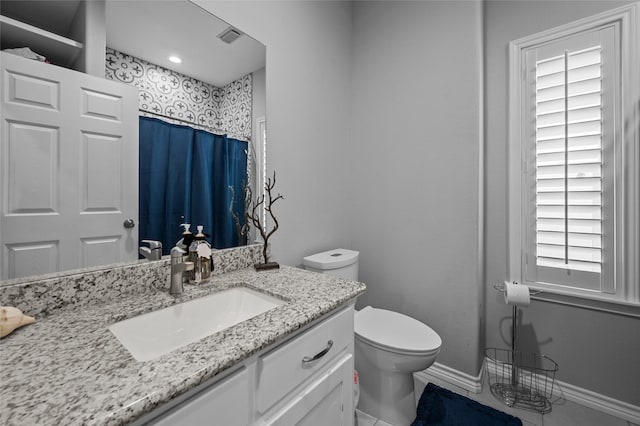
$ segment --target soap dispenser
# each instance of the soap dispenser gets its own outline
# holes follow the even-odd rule
[[[179,225],[184,228],[182,235],[182,237],[176,244],[176,246],[188,252],[191,244],[194,238],[193,234],[190,231],[190,224],[188,223],[184,223]]]
[[[203,232],[203,226],[198,224],[197,228],[198,232],[195,236],[189,247],[189,261],[194,263],[194,269],[189,272],[189,282],[193,284],[197,284],[206,282],[210,280],[211,274],[213,269],[211,251],[211,246],[206,240],[206,238]]]

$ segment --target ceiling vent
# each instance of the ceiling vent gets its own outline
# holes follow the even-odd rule
[[[240,31],[235,28],[231,27],[229,27],[217,36],[220,39],[224,42],[228,44],[229,44],[233,42],[239,38],[242,34]]]

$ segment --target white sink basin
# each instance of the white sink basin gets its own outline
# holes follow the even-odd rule
[[[246,320],[286,303],[282,300],[244,287],[235,287],[226,290],[112,324],[109,329],[137,361],[148,361]]]

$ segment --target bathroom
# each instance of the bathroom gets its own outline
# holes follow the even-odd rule
[[[273,258],[283,265],[301,266],[303,256],[340,246],[360,251],[360,280],[368,285],[356,308],[372,305],[405,313],[431,326],[444,340],[437,362],[461,385],[471,388],[480,380],[485,348],[507,346],[510,311],[499,299],[492,285],[508,279],[508,134],[508,43],[512,40],[608,10],[630,2],[592,1],[542,2],[538,1],[238,2],[198,1],[203,7],[267,45],[266,91],[269,150],[268,168],[278,172],[278,191],[286,197],[277,209],[280,228],[271,241]],[[558,380],[584,392],[583,401],[606,400],[609,405],[638,413],[640,402],[640,317],[543,301],[534,301],[522,320],[533,327],[541,350],[560,364]]]

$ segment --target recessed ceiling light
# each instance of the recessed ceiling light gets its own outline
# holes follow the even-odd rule
[[[180,58],[176,56],[170,56],[169,59],[172,62],[178,64],[182,62],[181,58]]]

